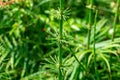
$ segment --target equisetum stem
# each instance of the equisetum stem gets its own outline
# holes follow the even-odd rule
[[[113,26],[113,31],[112,38],[112,42],[114,42],[115,35],[116,29],[117,21],[119,14],[119,6],[120,0],[117,0],[117,7],[116,5],[117,10],[116,10],[114,19]],[[110,67],[112,64],[112,55],[110,53]],[[112,80],[112,77],[111,72],[109,72],[110,80]],[[113,49],[113,48],[112,47],[112,49]]]
[[[88,12],[89,13],[88,16],[89,16],[88,19],[88,40],[87,49],[91,48],[90,47],[90,43],[91,39],[90,40],[91,32],[92,20],[92,12],[93,0],[89,0],[89,4],[91,7]]]
[[[117,0],[117,9],[115,13],[114,21],[113,26],[113,30],[112,41],[114,41],[115,33],[117,21],[119,13],[118,10],[119,12],[119,6],[120,0]]]
[[[88,10],[88,31],[87,44],[87,49],[90,49],[90,43],[91,39],[90,41],[91,34],[91,30],[92,22],[92,10],[93,4],[93,0],[88,0],[88,2],[87,0],[88,4],[90,7]],[[89,55],[86,55],[85,61],[86,63],[86,68],[88,72],[88,65],[87,67],[88,59]],[[88,74],[87,72],[86,74]]]
[[[63,26],[63,16],[64,4],[64,0],[60,0],[60,16],[59,29],[59,80],[63,80],[62,75],[61,66],[62,68],[62,41],[61,43],[62,38],[62,34],[63,30],[62,32]]]
[[[95,40],[96,36],[96,31],[95,33],[96,29],[96,24],[97,20],[98,10],[96,10],[95,18],[94,23],[94,28],[93,32],[94,30],[94,35],[93,46],[94,58],[94,62],[95,74],[97,78],[97,80],[100,80],[99,77],[98,73],[97,68],[96,55],[96,46],[95,48],[96,42]]]

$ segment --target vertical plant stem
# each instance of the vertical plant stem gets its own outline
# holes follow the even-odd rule
[[[88,10],[88,19],[87,17],[88,23],[88,31],[87,44],[87,49],[91,48],[90,47],[90,43],[91,39],[90,41],[91,34],[91,30],[92,22],[92,12],[93,0],[87,0],[88,4],[90,7]],[[87,67],[88,59],[89,55],[87,54],[85,60],[86,64],[86,68],[88,72],[88,65]],[[86,75],[88,74],[87,72]]]
[[[62,41],[61,43],[62,38],[62,34],[63,30],[62,32],[63,26],[63,16],[64,4],[64,0],[60,0],[60,16],[59,29],[59,35],[60,39],[59,44],[59,80],[60,80],[64,79],[62,77],[62,73],[61,69],[62,65]]]
[[[119,13],[118,10],[119,12],[119,6],[120,0],[117,0],[117,9],[115,13],[114,21],[113,26],[113,30],[112,41],[114,41],[115,33],[117,21]]]
[[[120,0],[117,0],[116,6],[117,4],[116,9],[118,10],[116,10],[114,19],[113,26],[113,31],[112,38],[112,42],[114,42],[115,35],[116,29],[117,21],[119,14],[119,6]],[[110,67],[112,64],[112,55],[110,53]],[[109,72],[110,80],[112,80],[112,77],[111,72]],[[112,49],[113,49],[113,48],[112,47]]]
[[[88,12],[89,13],[88,16],[88,40],[87,49],[91,48],[90,47],[90,43],[91,39],[90,40],[91,32],[92,20],[92,12],[93,0],[89,0],[89,4],[90,8]]]
[[[94,58],[94,62],[95,74],[97,78],[97,80],[100,80],[99,77],[98,73],[97,68],[96,55],[96,46],[95,48],[96,40],[95,42],[96,35],[96,31],[95,33],[96,29],[96,24],[97,20],[98,10],[96,10],[95,18],[94,23],[94,31],[93,29],[94,33],[94,39],[93,43],[94,41],[93,46]]]

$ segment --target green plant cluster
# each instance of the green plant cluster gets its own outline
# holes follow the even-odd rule
[[[19,1],[12,4],[3,6],[0,7],[0,80],[119,80],[120,78],[120,21],[119,23],[120,17],[119,13],[120,9],[119,7],[120,1],[118,0],[17,0]]]

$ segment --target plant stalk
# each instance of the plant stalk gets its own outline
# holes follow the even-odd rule
[[[113,25],[113,31],[112,38],[112,42],[114,42],[116,30],[116,27],[119,14],[119,6],[120,0],[117,0],[117,8],[116,6],[117,9],[115,13],[115,15]],[[112,55],[110,53],[110,67],[112,64]],[[112,80],[112,76],[110,71],[109,73],[109,76],[110,80]],[[112,49],[113,49],[113,48],[112,47]]]
[[[97,78],[97,80],[100,80],[99,77],[98,73],[97,68],[96,55],[96,46],[95,48],[96,43],[95,38],[96,40],[96,31],[95,33],[96,29],[96,24],[97,20],[98,10],[96,10],[94,23],[94,28],[93,32],[94,30],[94,35],[93,46],[94,58],[94,62],[95,74]]]
[[[93,0],[87,0],[88,4],[90,7],[88,10],[88,19],[87,17],[88,25],[88,31],[87,44],[87,49],[89,50],[90,49],[90,45],[91,39],[90,40],[91,35],[91,31],[92,23],[92,10],[93,4]],[[87,67],[88,59],[89,55],[87,54],[85,58],[86,66],[87,71],[88,71],[88,65]],[[88,72],[86,72],[86,76],[88,73]]]
[[[87,49],[91,48],[90,47],[90,43],[91,39],[90,40],[91,32],[92,20],[92,10],[93,4],[93,0],[89,0],[89,4],[91,7],[88,12],[89,13],[88,16],[88,40]]]
[[[119,13],[119,6],[120,0],[117,0],[117,9],[115,13],[114,21],[113,26],[113,30],[112,41],[113,43],[115,36],[116,26]]]
[[[63,26],[63,16],[64,4],[64,0],[60,0],[60,15],[59,28],[59,80],[63,80],[62,75],[62,69],[61,71],[62,63],[62,44],[61,40],[62,40]]]

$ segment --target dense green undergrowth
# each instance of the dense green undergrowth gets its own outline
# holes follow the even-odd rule
[[[119,0],[73,0],[24,0],[20,0],[20,2],[16,2],[10,5],[1,6],[0,9],[0,80],[59,80],[116,80],[120,80],[120,60],[119,56],[120,52],[120,30],[119,17],[120,19],[119,12],[119,4],[120,4]]]

